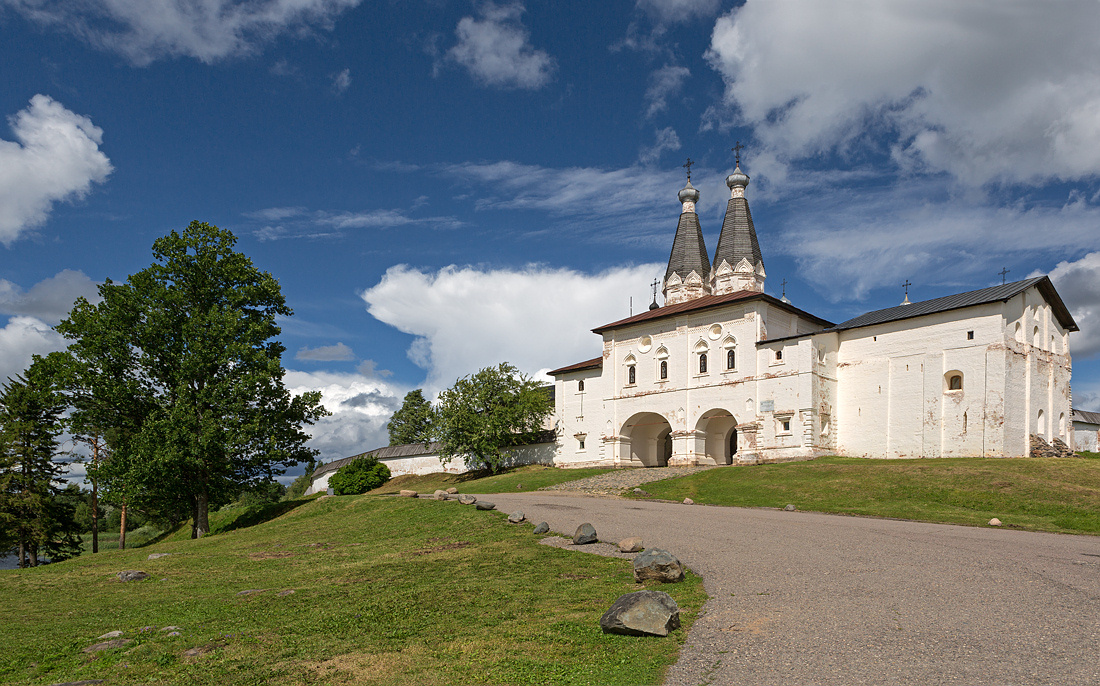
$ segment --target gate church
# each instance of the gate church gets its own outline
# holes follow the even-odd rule
[[[765,267],[745,193],[750,178],[738,166],[725,181],[731,192],[713,260],[708,257],[695,207],[699,194],[690,182],[678,193],[682,208],[663,285],[665,305],[595,329],[604,342],[600,357],[549,372],[555,379],[556,466],[639,466],[745,464],[805,459],[827,454],[895,458],[967,456],[1024,456],[1036,440],[1072,444],[1069,333],[1079,329],[1047,276],[924,301],[871,312],[836,325],[764,292]]]

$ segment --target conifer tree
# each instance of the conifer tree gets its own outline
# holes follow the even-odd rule
[[[391,446],[413,443],[428,442],[432,440],[433,411],[431,405],[424,397],[421,389],[416,389],[406,394],[402,406],[394,414],[388,424],[389,442]]]

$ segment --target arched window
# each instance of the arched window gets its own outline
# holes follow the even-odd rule
[[[702,352],[699,356],[699,373],[703,374],[707,373],[707,354]]]
[[[628,384],[632,385],[636,383],[636,368],[633,364],[628,366]]]
[[[1064,413],[1060,413],[1059,418],[1059,437],[1065,437],[1066,433],[1066,418]]]
[[[961,374],[952,375],[949,379],[949,390],[962,390],[962,385],[963,379]]]
[[[584,380],[579,380],[578,383],[578,391],[582,393],[585,389],[585,387]]]
[[[1038,326],[1035,326],[1033,330],[1033,346],[1037,348],[1041,347],[1040,331]]]
[[[1046,433],[1046,420],[1045,415],[1043,410],[1039,410],[1037,417],[1037,434],[1042,435]]]
[[[731,370],[735,369],[735,360],[736,362],[735,350],[729,349],[727,352],[726,362],[727,364],[727,370]]]
[[[659,376],[661,380],[667,380],[668,376],[668,366],[666,360],[661,360],[659,366]]]

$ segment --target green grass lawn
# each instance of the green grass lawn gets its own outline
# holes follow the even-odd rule
[[[604,473],[613,470],[605,468],[562,469],[543,465],[530,465],[512,469],[497,475],[490,475],[486,472],[472,472],[464,474],[450,474],[438,473],[419,476],[410,475],[395,477],[379,488],[370,493],[375,494],[396,493],[402,489],[408,489],[423,493],[432,493],[437,489],[458,488],[459,492],[478,493],[524,492]]]
[[[803,510],[984,526],[994,516],[1006,526],[1031,530],[1100,534],[1100,459],[1003,459],[957,458],[914,460],[883,460],[829,457],[806,462],[719,468],[684,477],[646,484],[644,489],[657,498],[679,500],[689,497],[698,503],[750,507],[783,507],[790,503]]]
[[[480,511],[457,503],[365,495],[277,503],[265,512],[224,510],[212,515],[213,535],[189,541],[186,528],[138,550],[109,551],[35,569],[0,571],[0,682],[45,684],[101,678],[112,684],[654,684],[675,659],[686,632],[706,598],[699,577],[690,576],[684,583],[660,586],[680,603],[684,628],[665,639],[603,635],[597,622],[618,595],[638,589],[628,561],[539,546],[529,524],[509,525],[501,513]],[[135,641],[124,647],[88,655],[80,651],[114,629]],[[118,583],[115,572],[140,568],[153,576],[142,582]],[[182,636],[169,638],[160,627],[181,626]],[[147,561],[151,552],[171,552],[171,556]]]

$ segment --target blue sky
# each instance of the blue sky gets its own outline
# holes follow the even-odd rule
[[[320,389],[333,415],[316,428],[314,443],[326,460],[383,445],[387,418],[412,387],[435,392],[477,368],[508,359],[530,375],[597,355],[600,341],[589,329],[648,306],[651,281],[663,273],[678,217],[684,158],[691,157],[706,245],[716,246],[735,140],[744,142],[743,168],[752,178],[748,193],[768,272],[767,289],[820,316],[835,321],[900,302],[905,279],[915,300],[993,285],[1005,267],[1011,280],[1049,272],[1083,330],[1072,337],[1075,406],[1100,411],[1100,5],[1095,2],[814,1],[642,0],[635,2],[486,2],[317,0],[0,0],[0,201],[0,378],[21,371],[31,355],[61,348],[51,326],[105,278],[120,280],[150,264],[152,240],[197,218],[235,231],[242,251],[279,279],[295,316],[283,323],[289,386]]]

